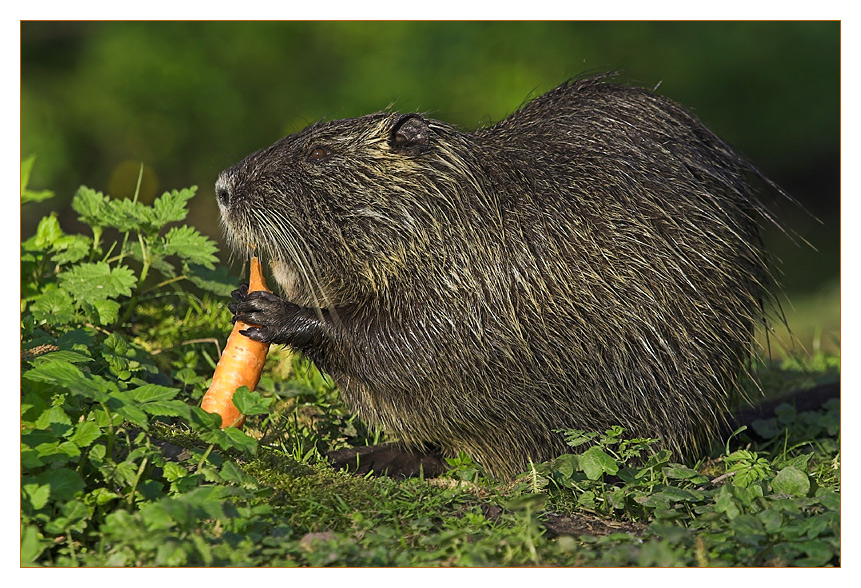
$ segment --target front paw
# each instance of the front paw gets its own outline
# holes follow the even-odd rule
[[[296,305],[290,303],[269,292],[263,291],[247,292],[247,285],[243,284],[240,288],[233,292],[233,296],[236,301],[228,305],[229,310],[234,313],[233,322],[243,322],[249,327],[239,332],[251,339],[265,343],[288,343],[290,338],[287,331],[299,309]]]

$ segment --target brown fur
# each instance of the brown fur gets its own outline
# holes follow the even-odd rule
[[[746,376],[755,325],[764,323],[772,298],[770,277],[756,222],[769,215],[756,198],[757,186],[772,184],[682,107],[649,91],[596,78],[572,81],[530,102],[498,124],[469,134],[416,114],[383,113],[316,124],[250,156],[220,176],[216,189],[228,240],[240,250],[252,243],[270,263],[286,298],[249,295],[235,308],[243,321],[262,326],[249,331],[255,338],[291,345],[306,354],[338,384],[348,405],[407,445],[436,444],[449,454],[465,449],[494,475],[509,476],[566,450],[560,429],[602,430],[619,423],[633,435],[659,438],[680,457],[701,450],[717,433]]]

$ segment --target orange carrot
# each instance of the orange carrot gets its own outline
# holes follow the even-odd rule
[[[222,415],[222,428],[230,426],[241,427],[244,422],[244,417],[233,404],[232,397],[238,387],[247,386],[252,392],[259,381],[270,344],[254,341],[238,332],[249,327],[246,323],[236,321],[215,370],[210,387],[203,398],[201,406],[205,411]],[[252,257],[248,292],[262,290],[269,291],[265,284],[259,259]]]

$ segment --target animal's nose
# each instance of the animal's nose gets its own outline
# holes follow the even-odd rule
[[[218,203],[224,207],[228,207],[233,197],[233,192],[231,183],[226,180],[222,175],[217,181],[215,185],[215,192]]]

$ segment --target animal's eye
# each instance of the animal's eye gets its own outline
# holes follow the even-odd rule
[[[320,146],[316,146],[308,152],[308,159],[312,161],[320,161],[324,160],[328,158],[332,155],[332,151],[325,147]]]

